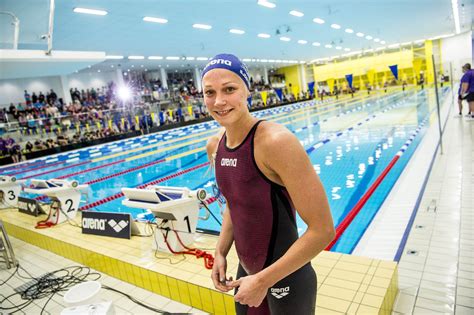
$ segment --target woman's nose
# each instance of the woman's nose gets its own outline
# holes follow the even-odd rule
[[[227,101],[225,96],[221,94],[218,93],[216,96],[216,98],[215,105],[218,106],[222,106],[227,104]]]

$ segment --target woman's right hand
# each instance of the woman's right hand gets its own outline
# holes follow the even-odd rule
[[[215,288],[223,292],[227,292],[233,289],[232,287],[226,285],[227,281],[232,281],[232,277],[228,279],[226,277],[227,262],[225,257],[221,255],[217,255],[214,259],[214,263],[211,277],[213,281]]]

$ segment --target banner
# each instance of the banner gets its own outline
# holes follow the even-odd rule
[[[20,196],[19,198],[18,196],[18,208],[19,212],[30,215],[35,216],[35,217],[42,213],[39,207],[38,203],[35,199],[25,198]]]
[[[274,88],[275,91],[280,101],[282,101],[283,92],[281,88]]]
[[[313,81],[314,82],[309,82],[308,85],[308,89],[312,98],[314,95],[314,90],[315,82]]]
[[[398,65],[393,65],[389,66],[389,67],[394,76],[397,81],[398,79]]]
[[[375,70],[372,69],[367,71],[367,77],[370,84],[372,86],[374,85],[375,77]]]
[[[89,234],[112,237],[130,239],[132,232],[131,221],[131,217],[130,213],[114,213],[104,212],[82,211],[82,234]]]
[[[252,105],[252,96],[250,96],[247,98],[248,104],[249,109]]]
[[[348,83],[350,89],[351,88],[352,90],[353,78],[353,74],[347,74],[349,75],[345,75],[345,77]]]
[[[268,93],[267,91],[262,91],[258,92],[260,93],[264,106],[266,106]]]
[[[334,90],[335,82],[335,79],[328,79],[327,82],[328,87],[331,94]]]

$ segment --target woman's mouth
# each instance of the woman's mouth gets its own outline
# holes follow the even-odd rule
[[[227,115],[227,114],[233,110],[234,109],[227,109],[229,110],[215,111],[215,114],[216,112],[218,116],[223,117]]]

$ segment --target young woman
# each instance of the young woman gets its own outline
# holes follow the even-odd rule
[[[316,297],[317,279],[310,262],[335,237],[333,223],[324,189],[305,151],[295,136],[283,126],[267,121],[259,121],[249,113],[247,102],[250,87],[249,74],[246,67],[237,57],[227,54],[221,54],[214,57],[204,68],[202,80],[205,104],[212,117],[224,128],[219,134],[209,140],[207,146],[208,157],[214,163],[217,183],[227,202],[220,235],[216,248],[212,278],[216,289],[226,292],[235,288],[236,314],[314,314]],[[235,282],[227,276],[227,255],[234,241],[239,260],[239,266]],[[295,209],[308,227],[306,232],[298,238]]]

